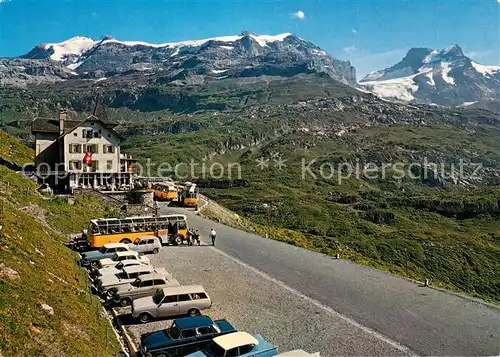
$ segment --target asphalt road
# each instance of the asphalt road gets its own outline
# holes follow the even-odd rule
[[[401,356],[401,351],[361,329],[354,329],[351,323],[325,311],[307,300],[271,280],[265,279],[260,275],[236,262],[232,258],[225,256],[211,246],[164,247],[157,255],[150,255],[152,266],[164,268],[171,273],[184,285],[202,284],[212,299],[212,307],[202,313],[214,319],[227,319],[237,330],[260,335],[278,347],[280,352],[288,351],[300,348],[310,352],[320,352],[322,357],[339,356]],[[127,309],[118,309],[121,315],[120,320],[125,324],[130,336],[139,344],[141,334],[164,329],[171,325],[172,320],[160,319],[143,325],[131,319]]]
[[[174,213],[187,213],[190,227],[199,229],[203,240],[208,243],[208,235],[211,227],[217,230],[216,249],[223,257],[229,258],[291,292],[339,319],[348,322],[353,330],[360,330],[397,349],[403,354],[413,353],[421,355],[445,356],[500,356],[500,309],[495,307],[453,294],[424,287],[391,274],[330,257],[286,244],[254,235],[207,220],[183,209],[166,207],[162,205],[160,209],[163,214]],[[364,341],[350,341],[356,344]]]

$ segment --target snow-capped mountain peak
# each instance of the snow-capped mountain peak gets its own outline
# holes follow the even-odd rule
[[[412,48],[400,62],[391,67],[370,73],[361,80],[359,84],[365,89],[387,99],[445,105],[460,105],[464,103],[477,102],[481,100],[489,100],[498,101],[498,89],[500,85],[500,66],[485,66],[473,61],[464,54],[460,46],[452,45],[440,50],[425,48]]]
[[[95,45],[96,41],[90,38],[78,36],[69,39],[65,41],[58,43],[49,43],[43,45],[46,50],[52,50],[53,52],[50,56],[51,59],[57,61],[62,61],[66,57],[70,55],[78,56],[90,48]]]
[[[177,42],[155,43],[140,41],[124,41],[107,36],[98,41],[84,37],[75,37],[59,43],[42,43],[20,59],[37,60],[28,65],[33,66],[39,60],[43,60],[43,66],[54,66],[64,73],[64,78],[76,78],[95,79],[142,73],[146,71],[148,75],[163,76],[167,82],[198,82],[208,78],[271,76],[293,76],[299,74],[322,73],[349,85],[356,86],[355,70],[348,61],[338,60],[311,42],[298,37],[288,32],[275,35],[259,35],[244,31],[238,35],[215,37]]]

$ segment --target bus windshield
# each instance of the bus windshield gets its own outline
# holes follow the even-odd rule
[[[98,234],[99,232],[97,224],[96,224],[93,222],[91,222],[88,228],[88,234]]]

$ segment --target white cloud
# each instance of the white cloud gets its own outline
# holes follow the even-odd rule
[[[0,4],[9,2],[11,0],[0,0]]]
[[[357,34],[358,32],[356,29],[352,29],[352,33]],[[500,0],[497,0],[499,1],[500,1]]]
[[[299,10],[291,14],[292,18],[298,19],[300,20],[304,20],[305,18],[305,13],[303,11]]]
[[[355,46],[357,45],[353,45],[343,48],[343,51],[349,54],[351,54],[357,51],[359,49]]]

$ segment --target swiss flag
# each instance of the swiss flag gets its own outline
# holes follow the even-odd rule
[[[83,158],[83,162],[88,166],[91,166],[92,164],[92,153],[88,152],[86,152]]]

